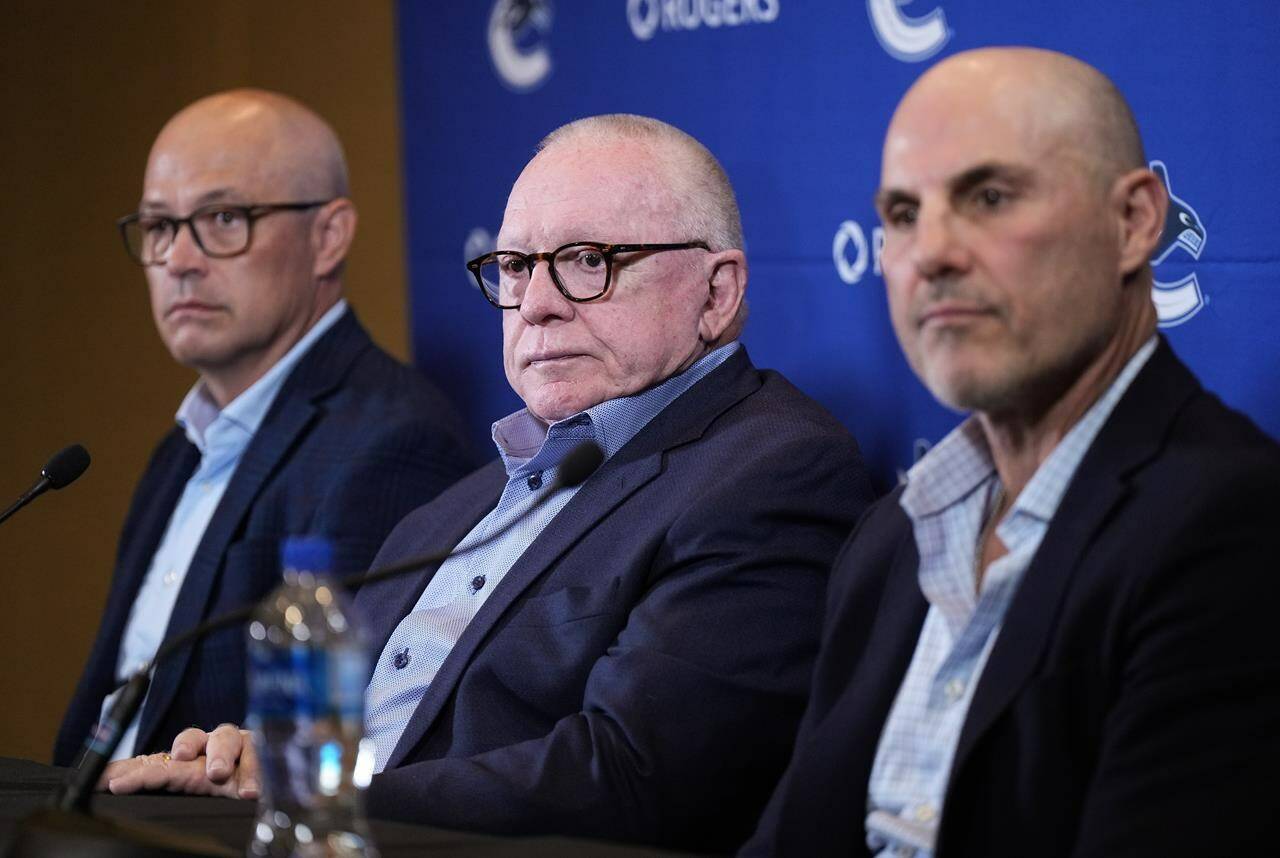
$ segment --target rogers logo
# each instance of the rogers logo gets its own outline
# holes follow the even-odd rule
[[[839,226],[834,236],[832,246],[832,257],[837,275],[845,284],[852,285],[860,282],[871,266],[876,276],[881,276],[881,255],[884,243],[884,232],[881,226],[872,227],[869,241],[866,233],[858,222],[853,220],[845,220]]]
[[[660,29],[664,31],[690,31],[705,27],[710,28],[731,27],[755,23],[772,23],[780,15],[780,0],[627,0],[627,17],[632,33],[638,41],[649,41]]]

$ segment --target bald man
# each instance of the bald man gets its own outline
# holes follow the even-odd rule
[[[155,325],[172,358],[200,374],[137,487],[119,544],[117,566],[98,636],[59,733],[53,759],[59,764],[72,764],[116,686],[152,658],[161,642],[212,615],[260,599],[279,582],[278,543],[289,534],[319,534],[333,539],[337,571],[365,569],[395,522],[465,474],[471,461],[460,422],[438,389],[375,346],[343,299],[343,264],[357,228],[341,146],[330,127],[307,107],[276,93],[242,90],[207,97],[182,110],[165,125],[150,152],[139,211],[119,221],[128,253],[145,270]],[[145,706],[123,739],[117,757],[165,746],[184,727],[238,721],[246,714],[243,630],[236,627],[204,639],[158,666]]]
[[[1003,856],[1192,856],[1272,853],[1280,749],[1280,650],[1271,632],[1280,591],[1273,546],[1280,449],[1249,421],[1208,394],[1156,333],[1149,259],[1165,221],[1166,194],[1147,164],[1135,125],[1120,93],[1099,72],[1073,59],[1045,51],[1002,49],[963,53],[938,64],[910,89],[894,115],[885,141],[878,206],[885,227],[884,272],[894,328],[913,370],[940,402],[972,415],[911,469],[904,484],[868,512],[835,564],[813,693],[790,765],[744,855]]]
[[[386,540],[378,565],[437,550],[463,549],[436,568],[368,585],[355,598],[378,654],[366,694],[366,725],[373,750],[368,805],[374,815],[449,828],[508,834],[568,834],[724,853],[745,840],[786,761],[807,692],[829,563],[872,493],[857,446],[839,422],[774,372],[755,369],[740,340],[748,275],[740,215],[727,175],[705,146],[673,126],[644,116],[612,115],[584,118],[551,132],[517,179],[508,198],[496,250],[470,261],[479,294],[502,324],[506,378],[525,406],[493,424],[497,459],[406,518]],[[244,733],[226,724],[211,733],[190,729],[176,736],[171,753],[113,762],[101,781],[115,793],[157,788],[251,799],[259,794],[262,772]],[[598,470],[578,488],[557,486],[562,458],[584,439],[597,442],[606,457]]]

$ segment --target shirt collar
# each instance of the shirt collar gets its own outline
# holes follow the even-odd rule
[[[709,352],[683,371],[640,393],[604,401],[572,416],[548,425],[525,408],[495,422],[490,433],[510,477],[554,466],[578,442],[591,439],[599,446],[607,459],[616,453],[659,413],[695,384],[719,366],[740,349],[740,342],[734,341]]]
[[[930,450],[908,471],[900,505],[912,520],[936,514],[968,498],[971,493],[981,488],[996,473],[986,438],[976,417],[970,416]],[[1073,475],[1096,435],[1138,373],[1154,352],[1158,341],[1154,334],[1133,355],[1107,389],[1067,433],[1037,470],[1013,504],[1006,519],[1017,513],[1026,513],[1044,521],[1051,519],[1070,480],[1058,478],[1063,474]]]
[[[184,398],[175,415],[175,420],[184,430],[189,441],[203,453],[206,447],[206,439],[211,426],[217,421],[236,428],[248,436],[255,434],[284,382],[295,366],[320,337],[324,335],[344,314],[348,305],[344,299],[339,299],[303,336],[296,344],[261,377],[223,408],[219,409],[209,392],[203,379],[197,381]]]
[[[971,416],[965,420],[931,449],[907,472],[905,488],[900,497],[900,504],[912,519],[917,519],[936,514],[964,500],[994,473],[994,466],[986,439],[978,420]]]

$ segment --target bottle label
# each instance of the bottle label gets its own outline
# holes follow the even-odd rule
[[[250,646],[249,712],[260,719],[295,718],[313,719],[334,715],[344,719],[362,719],[364,691],[367,676],[367,657],[361,649],[349,647],[326,650],[300,646],[285,648]]]

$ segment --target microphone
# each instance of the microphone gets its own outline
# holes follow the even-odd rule
[[[210,619],[163,643],[149,663],[130,677],[107,714],[91,733],[80,761],[70,773],[55,801],[60,811],[85,812],[92,791],[142,704],[149,688],[151,670],[175,651],[215,630],[247,621],[258,607],[256,602]],[[395,564],[374,570],[368,570],[338,579],[337,583],[345,588],[372,583],[438,563],[484,546],[501,536],[520,518],[459,551],[454,549],[417,555]],[[560,489],[575,487],[586,481],[603,464],[604,454],[593,441],[582,441],[563,458],[549,490],[536,498],[526,515],[544,503]]]
[[[80,444],[74,444],[63,449],[53,455],[41,471],[41,478],[15,502],[0,515],[1,524],[19,510],[49,489],[59,490],[73,482],[81,476],[90,464],[90,457],[86,449]]]

